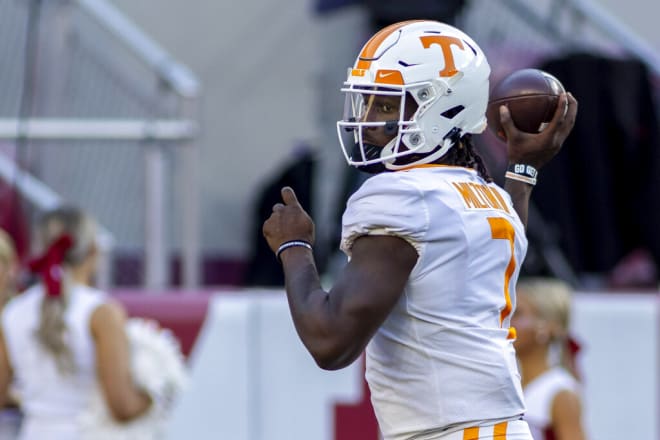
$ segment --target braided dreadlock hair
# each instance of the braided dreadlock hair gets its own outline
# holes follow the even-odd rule
[[[458,166],[475,169],[483,179],[488,182],[493,182],[494,180],[490,175],[483,159],[477,152],[471,134],[467,133],[461,136],[459,130],[456,130],[449,135],[453,142],[454,146],[450,148],[446,154],[432,163]],[[421,160],[425,155],[421,154],[413,154],[396,159],[397,165],[403,165],[407,163],[412,163]]]
[[[446,155],[442,158],[442,162],[448,164],[475,169],[482,178],[488,182],[492,182],[493,180],[488,171],[482,158],[476,151],[471,134],[465,134],[456,141],[454,147],[449,150]]]

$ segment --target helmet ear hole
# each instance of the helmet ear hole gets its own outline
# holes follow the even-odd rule
[[[422,137],[420,134],[416,133],[409,135],[409,143],[414,147],[416,147],[422,143]]]
[[[433,94],[431,88],[427,87],[425,87],[417,91],[417,97],[420,103],[421,102],[425,102],[432,98]]]

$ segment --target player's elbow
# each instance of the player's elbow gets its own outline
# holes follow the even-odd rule
[[[338,370],[346,367],[353,363],[359,356],[360,352],[343,347],[335,346],[336,347],[325,346],[322,350],[320,346],[309,350],[316,363],[321,369],[328,370]]]
[[[311,331],[298,331],[303,343],[319,367],[325,370],[336,370],[344,368],[353,363],[361,354],[369,339],[361,336],[354,331],[343,331],[337,330],[337,326],[327,326],[325,327],[317,326]]]
[[[317,364],[321,369],[329,371],[333,371],[342,369],[352,364],[353,360],[347,361],[343,361],[335,359],[329,360],[321,360],[315,359]]]

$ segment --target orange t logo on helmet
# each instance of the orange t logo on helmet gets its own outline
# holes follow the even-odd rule
[[[376,54],[382,43],[393,33],[408,25],[424,21],[422,20],[410,20],[393,24],[381,30],[372,37],[363,48],[359,56],[355,67],[352,71],[352,75],[359,76],[363,76],[365,70],[370,68],[372,62],[381,56]],[[462,40],[456,37],[445,35],[426,35],[419,37],[424,48],[427,49],[436,44],[440,46],[442,51],[445,62],[445,66],[439,73],[439,77],[450,77],[458,73],[451,47],[456,46],[462,50],[466,50]]]
[[[444,77],[450,77],[459,72],[456,68],[451,46],[457,46],[464,51],[464,46],[462,41],[456,37],[437,35],[432,36],[421,36],[420,39],[425,49],[427,49],[434,44],[439,44],[442,50],[445,62],[445,66],[442,71],[439,72],[439,76]]]

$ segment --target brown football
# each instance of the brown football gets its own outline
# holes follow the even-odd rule
[[[554,115],[560,94],[564,92],[564,88],[560,81],[552,75],[539,69],[528,68],[515,71],[507,76],[491,89],[487,111],[487,118],[490,129],[502,140],[507,140],[500,122],[499,109],[500,105],[507,105],[516,128],[524,132],[535,133],[542,131],[546,123],[550,121]]]

